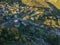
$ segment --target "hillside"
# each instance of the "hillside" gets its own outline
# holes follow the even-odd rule
[[[23,3],[30,6],[42,7],[47,7],[48,8],[49,7],[47,3],[43,0],[42,1],[40,0],[22,0]]]
[[[50,2],[55,5],[59,10],[60,8],[60,0],[47,0]]]
[[[42,0],[22,0],[23,3],[29,5],[30,6],[34,6],[41,7],[39,6],[44,7],[48,7],[49,9],[49,5],[45,2],[45,0],[40,1]],[[60,0],[46,0],[56,6],[59,10],[60,8]]]

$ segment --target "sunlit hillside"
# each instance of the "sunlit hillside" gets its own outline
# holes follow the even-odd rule
[[[45,7],[49,7],[47,3],[46,4],[45,0],[40,1],[42,0],[22,0],[23,3],[28,5],[31,6],[36,6],[41,7],[39,6]],[[48,0],[46,1],[50,2],[58,8],[60,9],[60,0]]]
[[[46,4],[45,0],[40,1],[42,0],[22,0],[23,3],[30,6],[42,7],[49,7],[47,3]]]
[[[60,8],[60,0],[47,0],[50,2],[55,5],[59,10]]]

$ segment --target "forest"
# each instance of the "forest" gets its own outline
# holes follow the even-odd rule
[[[56,4],[55,6],[55,3],[52,3],[47,0],[41,0],[43,1],[39,0],[41,1],[37,0],[0,0],[0,45],[60,45],[60,8],[59,10],[60,7]]]

